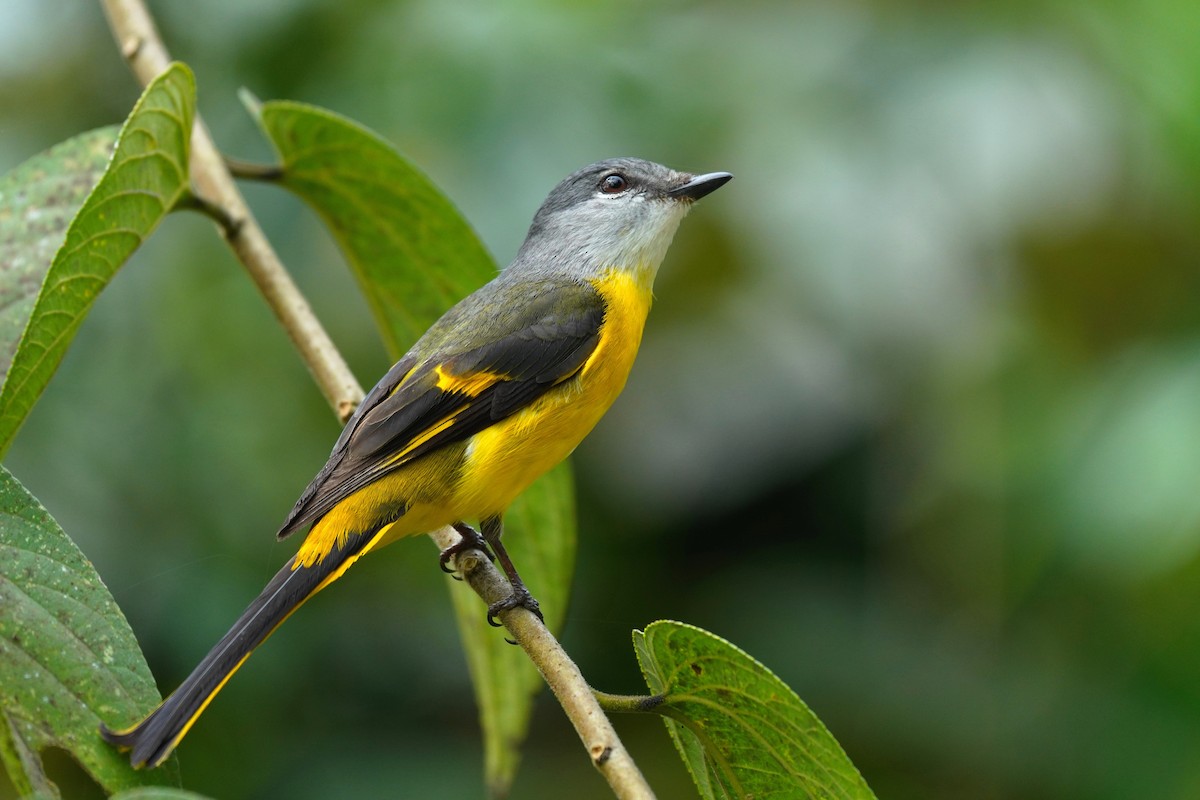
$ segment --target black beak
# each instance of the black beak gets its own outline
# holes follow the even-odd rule
[[[725,172],[714,172],[693,177],[685,183],[668,191],[667,195],[673,198],[685,198],[695,201],[707,195],[719,188],[733,178],[732,174]]]

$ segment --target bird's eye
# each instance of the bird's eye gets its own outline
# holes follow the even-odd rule
[[[608,194],[616,194],[621,192],[627,188],[628,183],[625,177],[617,173],[610,173],[603,178],[600,183],[600,188],[603,193]]]

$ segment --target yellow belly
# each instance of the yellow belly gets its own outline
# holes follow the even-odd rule
[[[378,545],[465,519],[477,519],[502,513],[513,500],[538,477],[567,457],[592,429],[623,389],[638,350],[652,297],[648,284],[624,271],[614,271],[594,284],[606,302],[606,312],[596,348],[577,375],[550,390],[524,409],[474,435],[468,441],[435,451],[367,486],[342,501],[313,527],[297,556],[298,563],[312,564],[351,534],[364,532],[379,524],[381,510],[406,505],[404,514],[394,522]]]

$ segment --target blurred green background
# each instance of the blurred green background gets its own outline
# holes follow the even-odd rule
[[[566,172],[607,155],[638,155],[694,171],[731,170],[737,180],[698,206],[667,257],[640,360],[622,399],[576,455],[582,534],[576,588],[563,641],[598,688],[642,689],[629,632],[659,618],[678,618],[727,637],[777,671],[827,723],[881,798],[1196,798],[1200,793],[1200,9],[1193,0],[1007,2],[553,2],[200,0],[152,4],[171,52],[197,71],[201,110],[226,153],[265,161],[271,156],[234,92],[320,103],[377,129],[442,185],[505,264],[543,196]],[[173,215],[106,292],[5,462],[84,548],[126,612],[163,690],[171,691],[295,546],[271,535],[336,438],[338,428],[277,324],[205,219]],[[481,753],[471,692],[432,545],[412,540],[371,559],[295,618],[235,678],[180,748],[186,785],[219,798],[480,797]],[[95,2],[10,0],[0,2],[0,171],[77,132],[121,120],[138,95]],[[296,201],[275,189],[248,186],[251,204],[361,380],[369,385],[389,366],[368,313],[322,226]],[[540,698],[516,798],[609,798],[554,702]],[[619,718],[620,732],[663,798],[691,796],[690,782],[657,719]],[[52,756],[50,772],[69,783],[72,764]]]

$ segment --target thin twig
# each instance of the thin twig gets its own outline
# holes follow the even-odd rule
[[[347,420],[363,396],[363,391],[274,251],[244,200],[201,118],[196,115],[191,144],[191,177],[198,195],[222,209],[226,218],[234,222],[233,235],[225,237],[291,338],[327,400],[341,421]],[[142,0],[102,0],[104,9],[122,54],[144,87],[169,66],[169,55]]]
[[[349,417],[364,393],[279,260],[238,191],[226,164],[198,114],[193,134],[191,172],[196,188],[194,206],[215,215],[240,262],[247,268],[293,340],[320,387],[343,422]],[[579,735],[593,763],[608,782],[619,800],[653,800],[654,794],[616,734],[579,669],[540,620],[524,608],[514,608],[498,615],[510,635],[525,650],[559,701]],[[142,0],[101,0],[122,53],[143,85],[148,85],[171,61]],[[467,551],[456,558],[457,565],[471,588],[489,605],[510,595],[512,586],[479,551]],[[429,534],[441,550],[457,542],[460,535],[449,526]]]
[[[498,617],[514,640],[524,650],[541,673],[575,728],[592,761],[620,800],[652,800],[655,796],[633,759],[624,747],[581,672],[556,639],[536,616],[522,606],[498,613]],[[510,596],[511,585],[498,569],[478,550],[469,550],[455,557],[456,565],[470,587],[489,605]],[[429,535],[442,550],[460,541],[459,533],[448,526]]]

